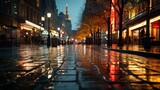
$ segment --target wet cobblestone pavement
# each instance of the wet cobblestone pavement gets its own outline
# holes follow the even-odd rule
[[[15,47],[11,48],[1,48],[0,57],[1,58],[0,62],[0,89],[3,90],[28,90],[32,89],[37,85],[39,80],[47,80],[46,78],[53,68],[49,68],[51,67],[50,64],[52,59],[62,56],[64,52],[61,48],[54,48],[48,49],[47,47],[43,46],[29,46],[25,45],[18,48]],[[54,62],[55,67],[58,67],[56,62],[55,64]]]
[[[160,60],[151,58],[147,58],[135,55],[128,54],[124,54],[117,52],[113,51],[109,51],[96,46],[74,45],[68,45],[64,46],[59,46],[55,48],[51,47],[50,49],[45,46],[22,46],[19,48],[1,48],[0,53],[0,90],[160,90]]]
[[[98,47],[88,46],[85,50],[79,49],[85,54],[81,54],[84,55],[84,59],[87,60],[96,68],[99,75],[103,80],[106,84],[107,82],[111,90],[159,90],[160,88],[160,69],[159,71],[160,65],[160,61],[157,59],[141,57],[136,55],[124,54],[112,51],[105,50]]]

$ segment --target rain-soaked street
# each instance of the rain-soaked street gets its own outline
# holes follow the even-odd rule
[[[25,45],[20,47],[6,48],[0,48],[0,90],[160,90],[160,60],[151,58],[147,58],[135,55],[121,53],[113,51],[109,51],[105,49],[101,49],[101,46],[72,45],[68,45],[48,48],[45,46],[37,46]]]

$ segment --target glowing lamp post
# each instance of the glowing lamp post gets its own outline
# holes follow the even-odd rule
[[[50,47],[50,23],[51,13],[47,13],[48,21],[48,33],[47,42],[47,46]]]
[[[58,26],[57,30],[58,29],[59,38],[58,43],[60,46],[60,28]]]
[[[45,17],[42,16],[41,19],[41,21],[45,21]]]
[[[44,26],[45,17],[43,15],[41,18],[40,31],[42,32],[41,28],[42,26],[43,30],[45,29],[43,28]],[[42,43],[43,42],[42,37],[42,33],[41,34],[41,42],[39,43]]]
[[[59,38],[60,40],[60,28],[58,26],[57,30],[58,29]]]

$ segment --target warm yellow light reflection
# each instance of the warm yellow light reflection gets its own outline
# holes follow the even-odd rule
[[[129,30],[134,30],[135,29],[146,25],[146,21],[144,21],[142,22],[137,24],[133,26],[129,27]]]
[[[31,32],[32,28],[30,28],[23,26],[23,29],[30,30]]]
[[[29,25],[38,29],[44,30],[44,28],[31,22],[27,20],[24,22]]]
[[[146,20],[144,21],[139,23],[133,26],[129,27],[129,30],[133,30],[144,26],[146,25]],[[160,15],[151,19],[150,20],[150,24],[160,19]]]

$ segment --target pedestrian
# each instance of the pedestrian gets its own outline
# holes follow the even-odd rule
[[[143,47],[144,46],[145,38],[145,32],[143,28],[140,33],[140,36]]]

